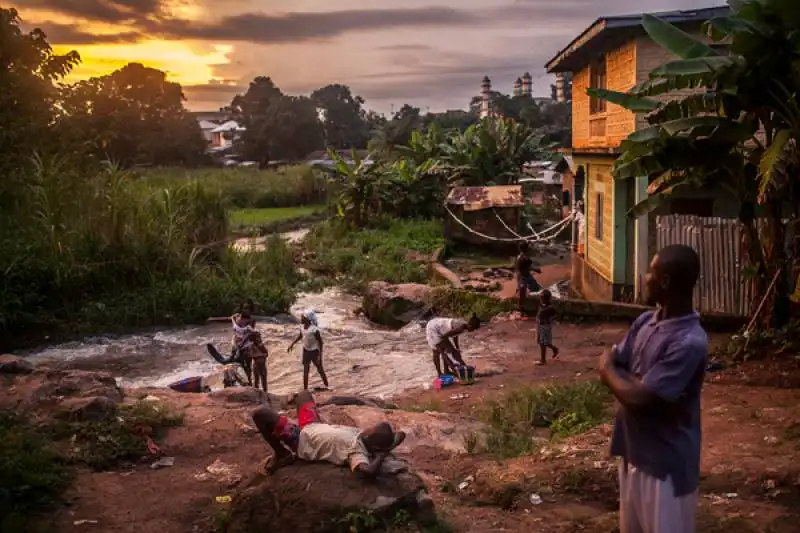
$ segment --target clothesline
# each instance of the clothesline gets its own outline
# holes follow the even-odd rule
[[[448,214],[460,225],[473,234],[488,240],[499,242],[539,242],[552,239],[565,227],[567,223],[573,219],[573,213],[561,221],[537,234],[534,231],[534,236],[524,237],[511,230],[501,218],[495,212],[495,215],[512,234],[517,236],[514,238],[509,238],[495,237],[478,232],[469,226],[455,215],[445,203],[444,207]],[[552,236],[542,237],[543,234],[548,233],[554,231]]]

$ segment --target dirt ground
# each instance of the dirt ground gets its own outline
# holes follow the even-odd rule
[[[226,403],[200,395],[182,395],[162,390],[130,392],[137,397],[154,396],[186,412],[185,425],[170,431],[160,448],[175,460],[174,466],[152,470],[148,461],[112,472],[81,472],[67,495],[67,504],[51,517],[52,532],[121,533],[211,533],[226,504],[216,502],[216,497],[236,494],[230,479],[206,473],[206,467],[218,460],[231,467],[234,475],[251,476],[267,457],[267,447],[255,433],[249,417],[252,406]],[[795,361],[781,366],[754,364],[715,374],[708,377],[703,399],[704,433],[699,532],[753,533],[787,533],[800,531],[800,389],[789,387],[799,384],[800,369]],[[421,444],[406,454],[411,463],[428,484],[440,514],[457,532],[615,532],[617,497],[615,464],[608,456],[610,426],[602,426],[577,437],[545,446],[539,454],[500,462],[487,453],[472,455]],[[477,341],[492,341],[495,362],[507,367],[506,373],[482,379],[472,386],[440,391],[416,391],[395,400],[404,409],[420,411],[428,404],[453,415],[476,417],[482,403],[523,385],[595,378],[595,361],[601,349],[621,339],[627,324],[558,324],[554,331],[554,342],[562,348],[561,357],[545,366],[536,368],[533,323],[500,321],[476,333]],[[466,479],[470,479],[467,489],[453,490]],[[450,400],[455,391],[468,396],[459,400]]]

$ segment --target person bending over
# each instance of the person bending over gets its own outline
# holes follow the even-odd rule
[[[391,452],[404,441],[406,434],[401,431],[394,431],[390,423],[382,422],[363,430],[349,426],[327,424],[322,421],[312,394],[304,390],[296,395],[297,417],[297,424],[268,407],[264,406],[257,409],[252,416],[260,434],[273,450],[273,456],[266,462],[265,469],[269,474],[281,467],[291,463],[297,458],[308,461],[323,461],[339,466],[346,466],[357,475],[366,478],[374,478],[379,474],[384,461]]]
[[[437,372],[437,376],[443,374],[443,370],[447,373],[458,374],[455,368],[458,364],[467,366],[462,357],[458,337],[461,333],[474,331],[480,328],[480,321],[474,313],[468,322],[460,319],[444,318],[439,317],[431,319],[426,326],[426,339],[433,353],[433,362]]]

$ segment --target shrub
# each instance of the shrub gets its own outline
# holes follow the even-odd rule
[[[67,331],[74,334],[100,329],[184,322],[202,319],[247,297],[259,300],[265,310],[285,310],[293,300],[297,278],[291,254],[283,242],[273,241],[265,252],[246,254],[231,253],[226,243],[228,236],[227,214],[223,195],[194,181],[161,190],[144,187],[131,175],[112,167],[93,175],[78,171],[62,159],[39,160],[25,190],[20,190],[16,209],[0,212],[0,269],[5,277],[0,293],[0,344],[12,345],[25,335],[37,337]]]
[[[501,457],[513,457],[531,453],[537,449],[535,438],[537,430],[544,428],[549,429],[550,438],[562,438],[584,432],[606,421],[611,397],[606,388],[599,383],[591,381],[566,385],[551,385],[540,387],[525,387],[510,393],[501,399],[489,402],[482,413],[482,417],[488,424],[487,445],[489,450]]]
[[[393,283],[417,282],[422,283],[428,280],[427,266],[409,258],[409,253],[431,254],[435,249],[444,244],[441,223],[436,221],[405,220],[375,223],[371,228],[354,231],[336,221],[319,225],[306,237],[304,244],[313,255],[310,265],[311,270],[330,279],[339,276],[339,281],[344,288],[354,291],[363,290],[370,281],[380,280]]]
[[[31,516],[45,509],[57,501],[70,482],[70,473],[66,463],[49,445],[48,441],[36,432],[21,419],[8,413],[1,413],[0,418],[0,485],[0,531],[13,531],[22,533],[30,530]]]
[[[74,443],[72,459],[98,470],[111,468],[125,461],[137,461],[148,455],[146,436],[158,439],[163,437],[167,429],[181,425],[183,421],[183,414],[174,412],[162,405],[144,401],[131,405],[120,405],[113,415],[104,420],[69,423],[58,425],[52,428],[55,439],[70,438]]]

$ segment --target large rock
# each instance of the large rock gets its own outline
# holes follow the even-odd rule
[[[44,403],[53,402],[60,402],[66,398],[104,398],[112,402],[117,403],[123,399],[123,394],[114,377],[111,373],[76,370],[53,370],[46,374],[41,384],[34,394],[34,399],[38,402]]]
[[[66,398],[59,403],[55,415],[57,419],[75,422],[98,421],[107,419],[114,415],[117,403],[113,400],[106,397],[101,397],[73,398]]]
[[[2,355],[0,358],[0,374],[31,374],[35,369],[35,364],[30,361],[20,357],[9,355]]]
[[[393,285],[383,282],[371,282],[368,287],[364,296],[362,307],[365,315],[372,321],[378,324],[396,328],[401,328],[420,316],[430,305],[432,300],[432,290],[429,286],[420,284],[405,284]]]
[[[373,482],[362,480],[347,469],[324,463],[297,462],[269,476],[257,475],[233,497],[226,533],[268,532],[273,533],[314,533],[330,531],[347,531],[351,525],[360,529],[364,524],[349,523],[359,517],[373,517],[380,524],[384,519],[390,523],[404,510],[403,516],[418,523],[425,523],[435,520],[434,505],[423,482],[418,475],[407,471],[394,475],[381,475]]]
[[[285,406],[287,403],[287,397],[266,393],[262,390],[251,387],[231,387],[208,393],[211,399],[227,403],[246,404],[258,405],[266,403],[277,406]]]

